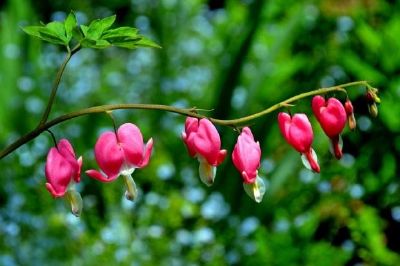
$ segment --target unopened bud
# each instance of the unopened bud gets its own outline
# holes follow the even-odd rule
[[[366,97],[368,102],[371,103],[380,103],[380,98],[378,96],[378,89],[374,88],[368,88],[367,90]]]
[[[344,105],[346,111],[347,117],[348,127],[349,125],[350,130],[354,130],[356,127],[356,122],[354,114],[354,109],[352,104],[350,100],[348,99],[347,99]]]
[[[374,103],[368,105],[369,112],[372,117],[377,117],[378,113],[378,109],[376,104]]]

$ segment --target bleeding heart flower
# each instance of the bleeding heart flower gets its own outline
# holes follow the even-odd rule
[[[320,172],[320,168],[318,164],[317,156],[315,152],[311,147],[313,140],[313,131],[310,123],[306,115],[301,113],[300,114],[296,114],[292,117],[286,113],[282,112],[278,114],[278,121],[281,133],[288,143],[295,149],[302,154],[302,159],[303,163],[307,168],[312,170],[318,173]]]
[[[260,166],[261,155],[261,151],[259,142],[255,142],[254,138],[251,131],[249,127],[244,127],[241,133],[238,138],[237,142],[234,148],[232,155],[232,160],[235,166],[242,175],[243,183],[246,193],[253,199],[257,202],[260,203],[265,192],[265,186],[263,180],[258,175],[258,170]]]
[[[103,173],[96,170],[87,170],[86,174],[91,177],[103,182],[110,182],[116,179],[119,175],[123,175],[127,188],[125,195],[127,199],[134,200],[137,195],[137,189],[131,175],[136,168],[142,168],[148,165],[153,145],[153,140],[150,138],[146,145],[144,145],[143,138],[139,128],[135,125],[131,123],[125,123],[119,127],[116,133],[111,131],[108,131],[101,134],[95,145],[95,157],[98,164]]]
[[[45,168],[45,175],[47,180],[46,187],[51,194],[55,197],[63,197],[67,192],[67,198],[70,202],[72,207],[72,213],[77,216],[79,216],[82,208],[82,201],[79,193],[74,190],[73,185],[74,182],[79,183],[82,163],[82,157],[76,158],[73,148],[69,141],[66,139],[61,139],[56,146],[51,148],[47,156]]]
[[[182,137],[185,144],[191,157],[197,158],[200,164],[199,167],[199,174],[201,179],[206,185],[211,186],[214,182],[217,166],[222,163],[226,155],[226,150],[220,150],[221,146],[221,142],[219,134],[216,128],[209,120],[204,118],[200,120],[192,117],[187,117],[185,124],[185,130],[182,134]]]
[[[332,147],[333,153],[338,160],[342,157],[342,143],[341,139],[340,134],[345,126],[347,118],[346,111],[344,107],[340,101],[335,98],[329,98],[327,102],[322,96],[315,96],[312,101],[312,108],[313,112],[325,133],[330,139]]]

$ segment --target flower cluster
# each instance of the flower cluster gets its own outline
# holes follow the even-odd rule
[[[149,162],[153,146],[153,139],[151,137],[145,145],[140,129],[132,123],[126,123],[113,131],[107,131],[101,134],[94,147],[94,155],[100,170],[91,169],[84,171],[88,176],[102,182],[112,182],[122,175],[126,186],[125,198],[134,201],[137,197],[137,188],[132,176],[135,169],[147,166]],[[202,182],[209,186],[213,184],[215,179],[217,168],[225,159],[227,151],[221,148],[221,140],[218,131],[212,122],[206,118],[187,117],[182,137],[190,156],[197,159],[199,163],[199,175]],[[74,188],[74,183],[79,183],[82,165],[82,157],[76,159],[75,152],[68,140],[62,139],[48,153],[45,171],[47,180],[46,187],[54,197],[62,197],[66,195],[71,204],[73,213],[79,217],[82,207],[82,201],[80,195]],[[259,175],[261,156],[261,150],[259,142],[255,140],[250,128],[243,127],[238,137],[232,153],[232,162],[241,175],[245,192],[256,202],[261,202],[266,189],[263,179]],[[336,98],[325,99],[321,96],[315,96],[312,100],[312,110],[322,129],[330,140],[333,154],[339,160],[342,156],[342,143],[340,135],[347,121],[351,130],[356,127],[352,104],[348,99],[344,105]],[[283,137],[299,153],[305,166],[316,173],[320,172],[317,156],[312,146],[314,136],[311,124],[306,114],[300,113],[292,115],[281,111],[278,115],[278,124]]]
[[[331,151],[337,160],[341,159],[342,155],[342,149],[343,143],[340,135],[344,128],[347,120],[350,129],[353,130],[356,126],[356,122],[354,117],[353,106],[348,98],[344,105],[337,99],[333,97],[326,100],[324,97],[318,95],[313,97],[311,106],[313,113],[324,132],[330,140],[331,146]],[[313,141],[313,130],[310,122],[305,114],[296,114],[292,116],[282,112],[278,114],[278,121],[281,133],[288,143],[295,149],[302,154],[302,159],[304,166],[319,174],[320,170],[320,167],[318,163],[317,155],[311,146]]]

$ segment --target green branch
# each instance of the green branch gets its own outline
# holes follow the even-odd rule
[[[42,126],[46,123],[52,108],[62,76],[66,67],[66,66],[73,55],[80,49],[80,45],[79,44],[72,49],[72,51],[67,45],[67,50],[68,50],[67,54],[56,75],[56,77],[53,83],[53,84],[48,102],[45,110],[39,123],[37,128],[38,128]]]
[[[43,132],[56,125],[68,120],[78,117],[86,115],[105,112],[114,110],[129,109],[156,110],[163,111],[199,118],[207,118],[215,124],[225,126],[236,127],[244,124],[273,112],[294,102],[307,97],[337,91],[346,92],[345,88],[362,85],[370,87],[367,81],[358,81],[331,87],[318,89],[297,95],[280,102],[260,112],[241,118],[229,120],[223,120],[209,117],[197,113],[198,109],[194,108],[183,109],[171,106],[154,104],[115,104],[96,106],[80,110],[62,115],[50,121],[39,124],[39,126],[30,132],[21,137],[0,152],[0,159],[6,156],[18,148],[36,137]]]

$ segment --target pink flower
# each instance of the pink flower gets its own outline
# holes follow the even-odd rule
[[[345,109],[340,101],[335,98],[329,98],[327,102],[322,96],[315,96],[312,100],[312,108],[313,112],[325,133],[330,139],[335,157],[339,159],[342,157],[341,142],[340,134],[345,126],[347,118]]]
[[[73,181],[77,183],[80,182],[80,177],[82,162],[82,157],[76,159],[74,151],[70,143],[67,139],[61,139],[56,147],[52,147],[48,153],[45,168],[45,173],[47,181],[46,187],[51,194],[55,197],[63,197],[68,189],[69,184]]]
[[[255,142],[254,138],[251,131],[249,127],[244,127],[242,131],[238,138],[237,142],[234,148],[232,155],[232,159],[235,166],[241,174],[244,182],[248,184],[254,183],[258,174],[258,168],[260,167],[261,151],[259,142]]]
[[[220,150],[221,146],[221,142],[219,134],[216,128],[209,120],[204,118],[200,120],[196,118],[188,117],[185,124],[185,130],[182,134],[182,137],[185,144],[191,157],[194,157],[198,159],[200,164],[199,169],[200,178],[208,186],[212,185],[216,174],[216,166],[222,163],[226,155],[226,150]]]
[[[288,143],[295,149],[302,154],[303,163],[304,163],[306,167],[318,173],[320,172],[320,168],[318,164],[317,157],[314,151],[311,146],[313,141],[313,131],[310,122],[305,114],[296,114],[292,117],[288,114],[282,112],[278,114],[278,121],[281,133]]]
[[[150,138],[146,145],[144,145],[142,134],[137,126],[131,123],[125,123],[119,127],[116,133],[111,131],[108,131],[101,134],[95,145],[95,157],[98,164],[103,173],[96,170],[87,170],[86,174],[91,177],[103,182],[110,182],[116,179],[119,175],[123,175],[127,186],[126,197],[130,200],[135,199],[137,194],[136,187],[131,176],[135,169],[144,167],[148,164],[152,150],[153,144],[153,140]]]
[[[254,200],[259,203],[262,199],[265,192],[265,186],[263,181],[258,175],[258,170],[260,166],[261,152],[260,146],[259,142],[255,142],[254,138],[251,131],[249,127],[244,127],[242,131],[238,138],[237,142],[234,148],[232,155],[232,159],[235,166],[239,171],[242,175],[244,188],[246,193]]]

